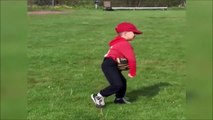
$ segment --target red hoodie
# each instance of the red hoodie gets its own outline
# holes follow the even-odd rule
[[[125,39],[119,36],[115,37],[113,40],[112,39],[109,43],[110,48],[108,52],[105,56],[105,57],[114,58],[112,59],[116,60],[116,58],[126,58],[128,61],[129,70],[129,74],[134,77],[135,75],[136,77],[136,61],[134,51],[130,43]]]

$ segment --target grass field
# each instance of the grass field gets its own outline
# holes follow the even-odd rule
[[[28,89],[27,93],[28,97],[28,119],[42,120],[51,119],[55,119],[59,120],[63,119],[72,120],[131,120],[135,119],[140,120],[153,119],[162,120],[169,119],[167,120],[175,119],[180,120],[185,118],[184,106],[185,102],[185,87],[184,83],[185,75],[185,60],[184,56],[185,52],[182,39],[185,22],[185,10],[174,10],[160,11],[156,10],[132,11],[114,11],[90,10],[72,10],[65,14],[45,15],[28,15],[29,26],[28,47],[29,66],[28,73]],[[107,106],[102,109],[96,108],[90,98],[90,95],[97,92],[108,85],[102,72],[100,67],[104,55],[108,49],[108,41],[112,39],[115,35],[114,27],[121,21],[129,21],[134,23],[144,34],[136,37],[132,44],[134,48],[137,60],[137,76],[133,79],[127,78],[128,87],[126,95],[133,104],[127,105],[117,105],[113,103],[114,95],[105,99]],[[123,73],[126,77],[127,72]]]

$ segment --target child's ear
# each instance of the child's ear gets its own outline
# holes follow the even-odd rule
[[[123,35],[125,35],[126,37],[127,32],[125,31],[124,30]]]
[[[125,32],[122,32],[118,34],[121,36],[125,36]]]

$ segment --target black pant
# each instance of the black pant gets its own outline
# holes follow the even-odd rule
[[[100,94],[105,97],[109,96],[113,94],[115,94],[117,98],[121,98],[125,96],[127,84],[126,85],[126,80],[124,76],[122,75],[121,71],[117,68],[117,64],[113,59],[109,58],[104,58],[104,60],[102,64],[102,70],[106,78],[110,84],[109,86],[104,89],[100,91]]]

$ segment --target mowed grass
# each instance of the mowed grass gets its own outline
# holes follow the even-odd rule
[[[49,119],[85,120],[136,120],[156,119],[158,120],[185,119],[184,107],[185,101],[185,87],[184,83],[185,75],[185,60],[184,56],[185,52],[182,39],[185,22],[185,10],[175,10],[161,11],[157,10],[115,11],[89,10],[72,10],[65,14],[49,15],[28,15],[29,26],[28,47],[29,66],[28,73],[28,86],[27,95],[28,105],[27,109],[28,113],[28,119],[43,120]],[[90,98],[91,93],[96,93],[108,85],[100,67],[104,56],[108,49],[108,43],[115,35],[114,27],[121,21],[129,21],[134,23],[144,34],[136,37],[132,44],[134,48],[137,60],[137,76],[132,79],[128,79],[127,72],[123,72],[127,79],[128,86],[126,95],[132,103],[127,105],[117,105],[113,103],[114,95],[105,99],[106,107],[102,109],[96,108]]]

